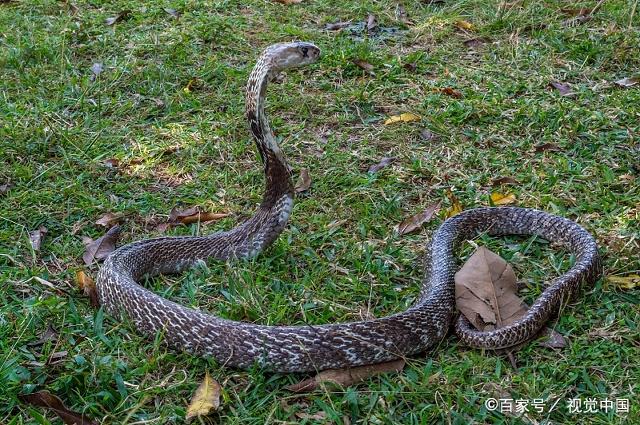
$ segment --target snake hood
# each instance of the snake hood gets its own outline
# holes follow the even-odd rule
[[[302,66],[315,62],[320,56],[320,49],[312,43],[304,42],[292,42],[290,43],[280,43],[269,46],[264,52],[263,56],[269,57],[271,61],[270,66],[271,70],[276,72],[295,67]]]

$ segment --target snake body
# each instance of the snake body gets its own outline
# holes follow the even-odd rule
[[[567,249],[576,259],[569,271],[552,281],[523,317],[511,325],[489,332],[474,331],[464,317],[456,321],[456,332],[465,343],[479,348],[502,349],[517,345],[532,337],[585,282],[593,282],[601,272],[597,246],[592,236],[573,221],[536,210],[510,207],[471,209],[446,220],[433,235],[420,294],[415,304],[403,312],[371,320],[321,325],[271,326],[228,320],[174,303],[144,288],[136,282],[144,276],[178,272],[203,260],[212,259],[224,260],[254,257],[273,241],[283,230],[291,212],[294,193],[288,166],[271,130],[263,108],[267,83],[278,71],[313,62],[319,57],[320,50],[311,43],[297,42],[270,46],[260,56],[247,84],[246,113],[257,147],[264,164],[266,187],[260,207],[251,218],[231,230],[200,237],[164,237],[139,241],[121,247],[110,255],[99,272],[97,282],[99,300],[108,314],[128,316],[140,331],[152,337],[160,333],[170,345],[197,354],[214,356],[221,364],[242,368],[258,365],[272,371],[299,372],[348,367],[383,362],[425,351],[442,340],[455,316],[455,307],[453,278],[456,271],[455,253],[460,243],[483,232],[493,235],[537,235]]]

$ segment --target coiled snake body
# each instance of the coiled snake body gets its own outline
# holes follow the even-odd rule
[[[406,311],[373,320],[312,326],[268,326],[228,320],[174,303],[151,292],[136,283],[142,276],[177,272],[202,260],[212,258],[222,260],[254,257],[281,233],[290,215],[294,193],[288,167],[275,139],[264,111],[264,96],[268,81],[278,72],[287,68],[315,62],[321,52],[314,44],[297,42],[270,46],[263,52],[251,74],[247,86],[246,114],[265,169],[266,188],[261,205],[253,217],[231,230],[200,237],[165,237],[139,241],[119,248],[106,260],[98,275],[97,284],[99,300],[109,314],[126,314],[140,331],[152,336],[161,333],[170,345],[195,353],[214,356],[221,364],[244,368],[257,364],[274,371],[291,372],[310,371],[378,363],[421,352],[438,343],[447,332],[455,313],[453,277],[456,270],[454,254],[460,242],[475,237],[478,233],[536,235],[563,246],[575,256],[575,263],[568,272],[554,280],[531,307],[523,318],[510,325],[491,332],[475,332],[465,318],[458,319],[455,330],[465,343],[478,347],[498,349],[514,346],[532,337],[580,287],[582,282],[592,282],[601,273],[596,243],[589,233],[572,221],[536,210],[517,208],[480,208],[466,211],[445,221],[433,236],[425,276],[418,301]]]

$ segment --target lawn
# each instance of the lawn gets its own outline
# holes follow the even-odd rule
[[[105,424],[183,424],[188,401],[207,372],[223,386],[220,410],[196,423],[456,423],[640,423],[640,290],[619,285],[614,279],[640,273],[640,83],[626,88],[614,82],[640,75],[640,12],[637,0],[603,0],[592,13],[564,9],[594,8],[597,2],[459,0],[395,2],[306,0],[287,5],[265,0],[88,1],[18,0],[0,4],[0,424],[62,423],[52,412],[20,403],[18,395],[46,389],[61,398],[67,406]],[[231,213],[220,221],[171,227],[164,235],[197,235],[230,228],[249,216],[262,199],[263,175],[243,114],[243,86],[260,51],[271,43],[296,39],[315,42],[324,52],[316,65],[290,72],[268,91],[268,114],[294,174],[307,167],[312,186],[298,197],[289,226],[273,245],[254,260],[210,264],[179,275],[154,278],[146,284],[169,299],[235,319],[267,324],[317,324],[384,315],[405,310],[417,297],[426,245],[455,199],[466,209],[490,205],[490,193],[514,194],[516,205],[545,210],[578,221],[598,239],[607,276],[585,290],[549,325],[568,340],[566,348],[548,349],[535,340],[515,354],[516,369],[509,359],[462,346],[451,334],[432,352],[409,358],[402,373],[380,375],[348,388],[329,386],[309,394],[294,394],[285,388],[306,376],[228,369],[212,360],[173,351],[92,306],[75,281],[78,270],[95,278],[99,265],[85,266],[83,237],[98,238],[106,229],[94,222],[107,213],[122,214],[120,244],[160,235],[158,224],[166,220],[172,207]],[[474,243],[486,245],[512,263],[529,304],[550,279],[567,269],[573,259],[541,240],[479,237]],[[394,229],[402,220],[440,201],[442,210],[417,233],[400,237]],[[529,400],[528,413],[502,412],[485,407],[491,397]],[[384,125],[388,117],[407,112],[421,117],[418,121]],[[33,248],[28,235],[42,226],[48,229],[38,250]],[[367,170],[386,156],[396,160],[373,174]],[[583,412],[570,412],[569,401],[581,399]],[[630,412],[615,409],[615,401],[628,399]],[[470,242],[458,253],[461,263],[473,250]],[[349,21],[345,28],[329,31],[325,25]],[[596,412],[584,408],[588,399],[597,401]],[[601,408],[608,399],[614,402],[614,409]]]

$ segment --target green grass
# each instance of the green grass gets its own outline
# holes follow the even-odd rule
[[[291,7],[260,0],[146,2],[19,1],[0,4],[0,183],[12,186],[0,199],[0,424],[62,423],[49,412],[31,413],[16,396],[46,388],[74,409],[107,423],[183,423],[187,402],[207,370],[224,386],[222,408],[204,423],[308,423],[294,414],[326,412],[326,423],[639,423],[640,293],[599,282],[585,291],[552,326],[571,341],[567,348],[554,352],[533,342],[517,353],[517,371],[507,359],[466,348],[450,335],[430,354],[410,358],[403,373],[376,377],[349,389],[330,388],[300,397],[284,389],[303,376],[231,370],[209,360],[171,351],[160,343],[140,337],[133,327],[92,309],[74,283],[75,271],[83,269],[81,235],[97,237],[105,231],[92,223],[107,211],[126,213],[122,243],[156,235],[153,223],[166,217],[173,206],[199,205],[210,211],[231,211],[234,216],[213,224],[176,228],[170,234],[198,234],[229,228],[250,214],[260,200],[263,180],[243,115],[243,86],[257,54],[270,43],[295,39],[314,41],[324,50],[322,60],[309,68],[289,73],[283,83],[270,87],[268,110],[292,167],[309,167],[314,186],[297,200],[290,224],[274,245],[252,262],[210,263],[210,267],[148,282],[156,291],[182,303],[203,308],[229,318],[268,324],[324,323],[402,311],[415,299],[422,272],[421,256],[442,215],[417,235],[397,237],[392,228],[404,218],[440,200],[448,207],[448,189],[468,208],[488,205],[492,178],[511,175],[519,183],[499,190],[514,192],[521,206],[538,208],[577,220],[598,238],[608,275],[626,275],[640,271],[640,88],[618,89],[612,82],[640,70],[640,14],[633,0],[610,0],[582,26],[564,27],[563,1],[520,1],[503,8],[495,1],[403,2],[412,26],[397,22],[395,2],[307,0]],[[529,302],[550,278],[567,269],[570,259],[538,241],[479,238],[513,263]],[[379,39],[323,30],[324,23],[363,19],[374,12],[380,25],[403,30]],[[630,414],[569,413],[565,405],[571,398],[630,399]],[[487,411],[483,402],[488,398],[545,399],[546,411],[519,416]],[[385,117],[408,111],[423,116],[419,123],[384,126]],[[49,228],[40,252],[32,251],[27,234],[42,225]],[[396,163],[372,176],[365,170],[384,156],[397,156]],[[553,80],[570,83],[575,94],[565,98],[547,84]],[[57,340],[32,345],[50,325],[57,331]],[[128,8],[132,14],[114,26],[104,25],[104,20]],[[363,59],[376,66],[372,77],[350,62]],[[474,31],[467,34],[453,26],[461,18],[474,24]],[[561,151],[535,152],[535,145],[555,143]],[[34,275],[54,283],[60,292],[28,279]],[[470,49],[463,41],[480,36],[488,42]],[[424,127],[439,135],[437,140],[422,140],[420,132]],[[102,62],[104,71],[93,82],[91,65]],[[446,86],[460,91],[461,99],[440,93]],[[162,6],[183,12],[178,20],[163,12]],[[103,166],[110,157],[121,161],[118,170]],[[52,352],[68,353],[51,363]],[[575,7],[595,6],[586,0]]]

